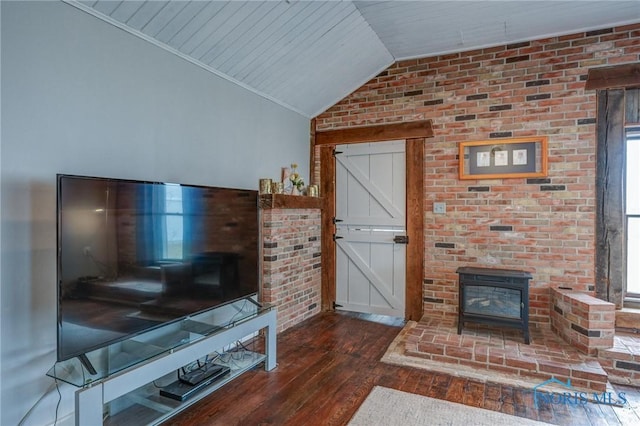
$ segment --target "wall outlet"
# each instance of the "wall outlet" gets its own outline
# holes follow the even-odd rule
[[[433,205],[433,213],[436,214],[445,214],[446,212],[446,203],[444,202],[434,202]]]

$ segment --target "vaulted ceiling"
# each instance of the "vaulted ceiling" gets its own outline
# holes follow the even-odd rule
[[[183,1],[159,1],[65,0],[66,2],[170,51],[193,63],[308,117],[315,116],[340,100],[397,60],[435,55],[640,22],[640,1],[349,1]]]

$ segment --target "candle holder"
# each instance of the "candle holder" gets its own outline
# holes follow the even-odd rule
[[[276,194],[283,194],[284,192],[284,183],[282,182],[272,182],[271,185],[271,193]]]
[[[271,194],[272,192],[272,179],[268,178],[263,178],[259,180],[259,193],[262,194]]]

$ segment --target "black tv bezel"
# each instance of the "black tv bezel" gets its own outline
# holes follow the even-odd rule
[[[240,300],[256,297],[256,301],[251,300],[259,306],[261,290],[260,241],[261,234],[260,227],[260,210],[257,190],[238,188],[189,184],[146,180],[92,176],[58,173],[56,177],[56,296],[56,358],[59,363],[77,357],[85,366],[86,354],[132,338],[168,325],[176,323],[205,312],[231,304]],[[61,235],[60,231],[61,219],[61,182],[65,178],[104,181],[139,184],[174,185],[199,188],[244,191],[255,194],[256,204],[256,221],[258,233],[256,245],[257,261],[256,269],[257,273],[256,292],[249,293],[210,307],[189,313],[171,320],[113,339],[109,340],[97,345],[86,347],[84,351],[61,356],[62,317],[61,312],[61,288],[62,284],[61,257]]]

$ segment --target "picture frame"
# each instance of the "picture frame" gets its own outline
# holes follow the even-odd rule
[[[526,137],[463,142],[459,143],[459,179],[491,179],[545,177],[548,173],[548,160],[547,156],[548,146],[548,136],[536,136],[534,137]]]

